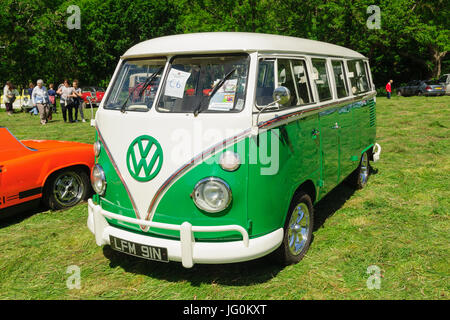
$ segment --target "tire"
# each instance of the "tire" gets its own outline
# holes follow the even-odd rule
[[[400,90],[398,91],[397,92],[397,96],[402,96],[402,92]]]
[[[76,205],[77,204],[86,199],[90,189],[89,177],[85,171],[79,168],[66,168],[55,173],[50,177],[44,189],[43,201],[50,209],[55,210],[66,209]]]
[[[420,91],[419,91],[417,92],[416,93],[417,96],[421,96],[424,94]]]
[[[369,157],[367,151],[362,154],[358,168],[354,171],[352,178],[352,185],[357,189],[361,189],[365,187],[367,183],[370,174]]]
[[[294,196],[289,209],[288,214],[284,228],[284,234],[282,243],[278,249],[274,253],[274,257],[280,262],[285,265],[295,264],[302,260],[302,259],[308,250],[312,239],[312,232],[314,224],[314,214],[312,202],[310,196],[307,194],[302,192]]]

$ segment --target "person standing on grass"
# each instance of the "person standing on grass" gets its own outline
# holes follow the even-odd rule
[[[73,89],[73,88],[69,86],[69,81],[65,78],[63,85],[59,87],[58,91],[57,89],[57,94],[60,95],[60,99],[61,109],[63,116],[64,122],[67,122],[67,112],[68,114],[68,121],[73,123],[72,106],[73,98],[71,97]]]
[[[30,82],[29,84],[29,88],[28,89],[27,88],[28,94],[30,97],[31,100],[32,93],[34,88],[34,86],[33,82]]]
[[[37,107],[35,106],[33,106],[32,99],[32,93],[34,89],[34,85],[33,82],[30,82],[29,84],[29,88],[27,89],[28,97],[29,95],[28,106],[31,102],[32,109],[28,112],[32,115],[37,115],[38,113]]]
[[[52,113],[57,113],[56,108],[56,92],[54,89],[54,84],[52,83],[50,84],[49,85],[48,93],[50,104],[50,106],[52,110]]]
[[[83,101],[81,92],[81,88],[79,88],[78,84],[78,80],[74,80],[73,83],[73,92],[72,96],[73,96],[75,115],[74,117],[76,122],[77,122],[78,112],[79,109],[81,120],[82,118],[82,122],[85,122],[83,110]]]
[[[389,80],[389,81],[386,85],[386,86],[385,90],[386,88],[387,98],[390,99],[391,97],[391,92],[392,90],[391,85],[393,82],[393,80]]]
[[[12,115],[13,111],[13,104],[15,97],[13,93],[13,87],[11,82],[9,81],[7,81],[5,86],[3,90],[3,99],[6,109],[7,113],[9,116]]]
[[[43,86],[43,81],[44,80],[40,79],[37,81],[37,85],[33,90],[32,95],[32,99],[33,105],[37,107],[40,115],[40,121],[42,125],[45,125],[48,121],[52,119],[52,115],[51,110],[49,106],[49,99],[47,90],[45,86]]]

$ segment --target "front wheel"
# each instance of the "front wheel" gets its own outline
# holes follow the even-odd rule
[[[68,168],[62,170],[51,176],[44,191],[44,203],[54,210],[65,209],[74,206],[86,198],[90,187],[88,174],[81,169],[77,168]]]
[[[398,91],[397,92],[397,96],[402,96],[402,92],[400,90]]]
[[[289,210],[284,229],[284,237],[281,245],[276,252],[276,256],[286,265],[298,263],[304,256],[309,248],[312,239],[313,221],[314,223],[312,202],[309,195],[305,193],[300,193],[293,199]]]

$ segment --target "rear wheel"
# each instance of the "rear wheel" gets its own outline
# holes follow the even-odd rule
[[[397,92],[397,96],[402,96],[402,92],[400,90],[398,91]]]
[[[298,263],[304,256],[309,248],[311,242],[314,218],[313,217],[313,208],[311,199],[309,195],[302,192],[294,197],[291,204],[288,217],[287,217],[284,229],[284,235],[282,243],[275,253],[276,257],[286,265]]]
[[[89,183],[89,178],[86,172],[78,168],[66,168],[52,175],[49,180],[44,191],[44,202],[53,210],[65,209],[73,206],[85,199],[88,193],[90,184]]]

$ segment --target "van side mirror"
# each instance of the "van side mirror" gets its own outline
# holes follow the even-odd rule
[[[280,86],[275,89],[273,93],[273,97],[274,103],[279,103],[280,105],[284,105],[288,103],[289,102],[291,98],[291,94],[289,89],[283,86]]]
[[[291,96],[290,90],[284,86],[280,86],[275,89],[272,96],[274,101],[262,107],[259,111],[256,120],[256,125],[252,127],[252,135],[256,136],[257,134],[258,136],[258,131],[259,117],[262,112],[268,108],[278,103],[281,105],[284,105],[290,102]]]

